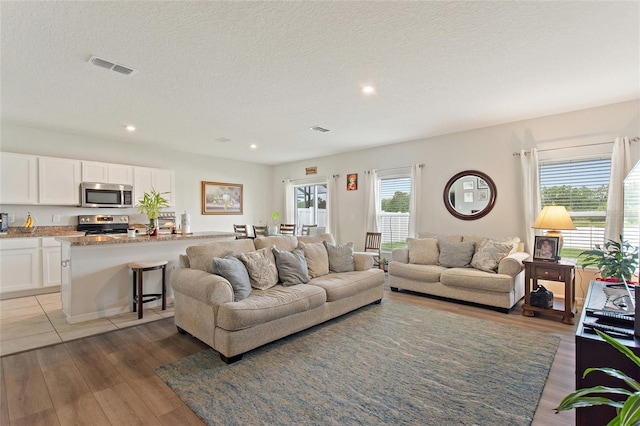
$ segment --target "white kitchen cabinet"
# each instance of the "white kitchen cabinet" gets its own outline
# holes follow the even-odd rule
[[[38,201],[38,157],[30,155],[18,154],[3,152],[0,155],[0,204],[36,204]]]
[[[50,236],[49,238],[42,238],[41,249],[42,273],[41,278],[42,276],[41,287],[59,286],[61,282],[61,244]]]
[[[48,157],[38,157],[39,185],[39,203],[49,205],[79,205],[79,186],[81,182],[81,161],[76,160]]]
[[[89,182],[108,183],[133,185],[134,179],[133,166],[117,164],[86,161],[82,161],[82,182]]]
[[[174,205],[174,173],[172,170],[140,167],[134,167],[134,197],[137,205],[137,200],[143,197],[144,193],[150,191],[152,188],[161,193],[168,192],[162,195],[169,201],[170,206]]]
[[[0,293],[5,293],[14,291],[35,289],[40,287],[41,281],[40,255],[39,238],[20,238],[18,239],[4,239],[0,241]]]

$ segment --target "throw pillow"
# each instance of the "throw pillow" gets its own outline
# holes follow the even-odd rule
[[[445,240],[439,240],[438,243],[440,252],[439,257],[439,265],[446,267],[457,267],[464,268],[469,267],[475,250],[475,243],[471,242],[449,242]]]
[[[309,277],[313,278],[329,274],[329,263],[327,251],[322,242],[318,243],[305,243],[299,240],[298,247],[303,250],[308,267]]]
[[[471,261],[471,266],[477,269],[488,272],[494,272],[498,269],[499,262],[509,254],[513,248],[513,244],[498,242],[490,240],[485,240],[481,245]]]
[[[245,266],[250,278],[251,286],[257,289],[265,290],[276,285],[278,281],[278,272],[275,263],[269,256],[270,250],[267,248],[263,248],[258,250],[241,254],[238,257]]]
[[[434,238],[423,238],[417,239],[411,238],[407,238],[409,258],[409,263],[414,264],[433,265],[437,265],[439,260],[439,255],[438,240]]]
[[[248,297],[251,292],[251,285],[249,276],[247,270],[244,265],[236,256],[235,252],[230,252],[223,258],[214,258],[212,268],[213,273],[227,279],[233,288],[234,296],[234,302],[240,301]]]
[[[328,254],[329,270],[335,273],[354,271],[355,267],[353,253],[353,243],[341,244],[331,244],[325,241],[323,243]]]
[[[276,247],[272,247],[272,251],[274,255],[280,281],[284,286],[288,286],[307,283],[309,281],[308,268],[307,263],[304,256],[304,252],[300,249],[295,249],[291,252],[277,249]]]

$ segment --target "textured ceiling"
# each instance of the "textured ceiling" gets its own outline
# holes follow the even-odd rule
[[[622,2],[177,2],[1,1],[1,107],[2,121],[267,164],[275,164],[410,140],[640,98],[640,2]],[[94,55],[139,70],[129,77],[86,63]],[[367,96],[360,92],[366,83],[376,86],[376,94]],[[332,130],[326,134],[309,130],[315,124]],[[133,123],[139,131],[127,134],[123,126]]]

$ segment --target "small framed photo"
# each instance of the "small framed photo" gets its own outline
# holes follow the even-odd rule
[[[489,187],[487,183],[484,179],[480,178],[477,178],[478,182],[477,183],[477,188],[480,189],[488,189]]]
[[[463,181],[463,189],[466,190],[473,190],[474,188],[474,182],[473,180]]]
[[[540,260],[557,261],[559,258],[559,237],[539,236],[535,236],[535,240],[534,257],[535,260]]]
[[[478,190],[477,195],[478,202],[479,201],[487,201],[488,199],[488,190],[484,189],[486,190]]]
[[[464,195],[464,202],[467,203],[473,203],[474,201],[474,199],[473,192],[465,192]]]
[[[347,191],[353,191],[358,189],[358,174],[356,173],[352,173],[347,175]]]
[[[243,212],[243,184],[238,184],[202,181],[201,191],[202,201],[202,215],[241,215]]]

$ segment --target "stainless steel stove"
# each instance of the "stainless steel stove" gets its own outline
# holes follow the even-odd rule
[[[126,215],[78,215],[78,222],[77,231],[84,231],[86,235],[103,234],[115,234],[126,233],[129,225],[129,217]]]

